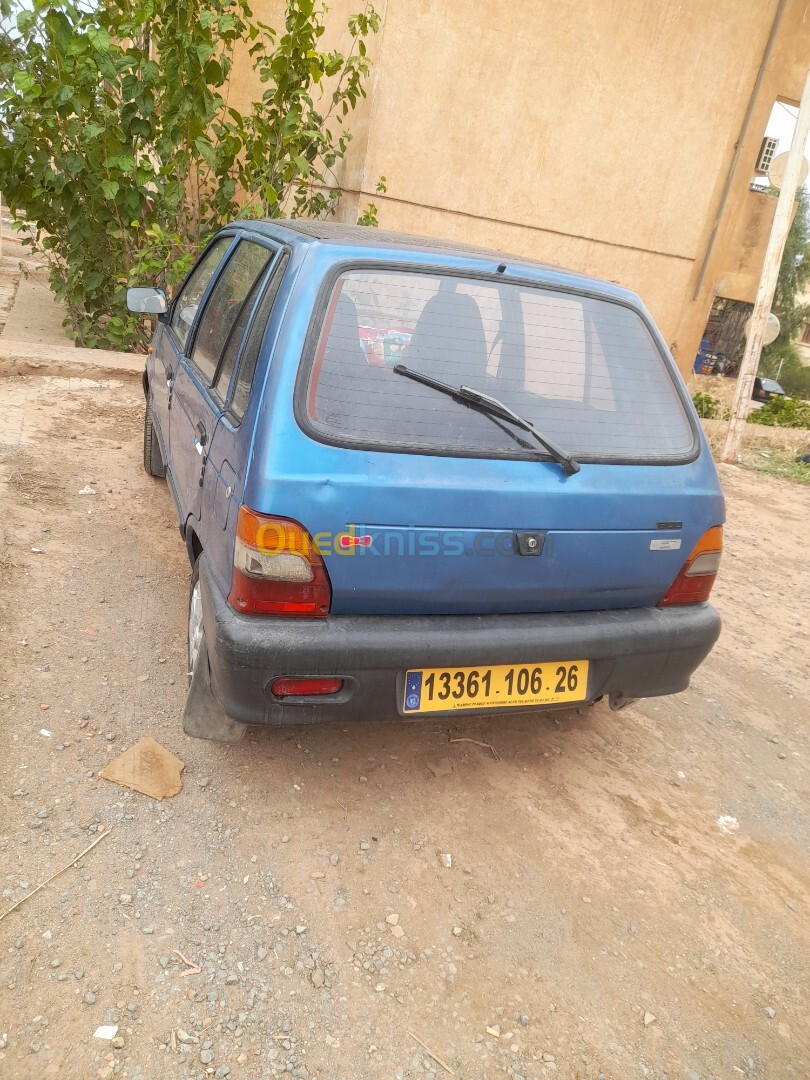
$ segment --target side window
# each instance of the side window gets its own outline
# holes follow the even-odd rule
[[[209,386],[213,383],[220,358],[227,345],[240,313],[256,282],[270,261],[273,253],[263,246],[247,241],[242,241],[231,256],[219,277],[207,301],[199,322],[190,359]]]
[[[290,257],[283,253],[258,303],[241,357],[229,411],[237,422],[241,421],[246,410],[264,333]]]
[[[197,264],[174,304],[170,322],[171,328],[184,349],[201,300],[225,252],[232,242],[232,237],[221,237],[210,247]]]
[[[240,310],[239,315],[231,331],[220,362],[213,389],[220,401],[226,401],[231,378],[248,323],[262,285],[262,279],[257,279]]]

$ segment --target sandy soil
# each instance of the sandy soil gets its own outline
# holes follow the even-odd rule
[[[54,300],[48,284],[48,275],[46,269],[38,268],[31,271],[20,280],[14,305],[7,319],[1,337],[7,340],[23,341],[41,345],[74,346],[62,327],[64,311]]]
[[[110,833],[86,857],[0,922],[0,1074],[10,1080],[47,1077],[147,1080],[210,1076],[254,1080],[282,1074],[331,1080],[388,1080],[448,1074],[418,1038],[459,1078],[777,1078],[810,1076],[810,894],[808,782],[808,528],[810,490],[733,469],[722,473],[728,497],[727,553],[715,596],[726,623],[721,642],[686,693],[613,714],[603,705],[547,717],[253,732],[235,749],[188,740],[178,723],[185,689],[185,619],[189,569],[165,485],[145,477],[140,465],[141,396],[137,380],[95,381],[37,376],[3,378],[4,423],[0,429],[0,784],[2,912],[108,829]],[[106,761],[148,733],[186,762],[183,792],[161,804],[98,778]],[[115,1044],[92,1036],[104,1023],[119,1025]],[[492,743],[501,760],[483,748],[458,737]],[[202,969],[189,975],[176,949]]]
[[[0,223],[2,234],[2,253],[0,257],[0,337],[8,341],[28,342],[33,344],[72,347],[73,343],[67,336],[62,326],[64,310],[51,293],[48,283],[48,276],[44,261],[21,242],[21,235],[12,229],[10,221],[3,219]],[[25,273],[21,273],[21,267],[25,267]]]

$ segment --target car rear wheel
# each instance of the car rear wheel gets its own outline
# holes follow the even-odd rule
[[[212,692],[210,682],[210,668],[204,629],[201,590],[199,575],[200,561],[198,557],[193,570],[189,595],[188,620],[188,663],[189,685],[183,716],[183,726],[185,733],[191,737],[226,743],[239,742],[245,734],[246,725],[228,718]]]
[[[151,398],[147,397],[145,410],[143,448],[143,458],[145,471],[151,476],[162,479],[166,474],[166,467],[161,454],[153,421]]]
[[[202,615],[201,587],[196,567],[190,591],[188,621],[188,673],[189,685],[195,667],[198,661],[204,633]]]

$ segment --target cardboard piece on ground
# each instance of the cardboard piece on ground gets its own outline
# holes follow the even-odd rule
[[[185,763],[149,736],[145,737],[111,761],[98,775],[103,778],[135,790],[158,800],[178,794],[182,788],[181,775]]]

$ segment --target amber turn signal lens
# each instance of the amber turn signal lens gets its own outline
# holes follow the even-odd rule
[[[313,617],[328,616],[331,603],[331,584],[321,556],[307,530],[294,520],[262,515],[242,505],[239,512],[229,604],[239,613]]]
[[[722,526],[714,526],[705,532],[694,548],[667,592],[657,606],[669,606],[681,604],[700,603],[708,600],[718,571],[723,543],[723,533]]]

